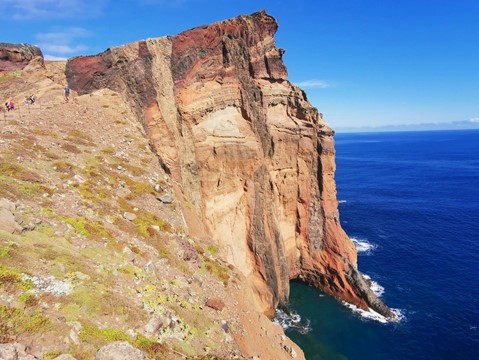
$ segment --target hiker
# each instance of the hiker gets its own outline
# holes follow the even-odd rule
[[[69,101],[70,90],[68,86],[67,85],[64,89],[64,93],[65,99],[66,102],[70,102]]]
[[[9,100],[11,101],[7,101],[5,104],[5,108],[6,106],[7,111],[14,110],[15,108],[15,106],[13,100]]]
[[[34,95],[29,96],[31,97],[27,97],[24,103],[26,104],[24,105],[32,105],[34,104],[36,99],[35,99]]]

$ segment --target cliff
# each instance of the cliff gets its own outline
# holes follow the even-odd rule
[[[43,58],[23,59],[25,66],[0,73],[0,99],[14,99],[16,106],[12,112],[0,107],[0,360],[21,359],[171,359],[200,358],[249,359],[253,357],[278,359],[305,358],[300,348],[284,335],[283,329],[256,309],[247,280],[239,271],[224,261],[209,236],[193,236],[185,226],[184,217],[191,223],[195,220],[193,206],[185,199],[178,186],[159,164],[157,156],[151,151],[147,137],[135,111],[117,92],[102,89],[80,97],[73,90],[69,102],[65,102],[63,95],[66,62],[42,62]],[[33,105],[22,101],[33,94],[37,100]],[[8,48],[20,50],[24,45],[12,45]]]
[[[374,296],[357,269],[356,250],[341,227],[337,208],[333,133],[301,89],[290,83],[282,60],[283,50],[277,48],[273,37],[279,24],[263,11],[187,31],[176,36],[145,40],[106,50],[102,54],[74,58],[66,62],[44,62],[40,49],[26,44],[0,44],[0,98],[15,100],[14,112],[1,107],[0,134],[0,359],[54,358],[116,358],[121,355],[133,359],[157,358],[180,359],[197,356],[244,359],[254,357],[280,359],[303,358],[303,353],[270,318],[275,307],[288,307],[289,279],[299,279],[363,308],[370,307],[390,317],[390,310]],[[72,90],[70,101],[65,103],[63,88],[68,83]],[[22,101],[33,93],[37,100],[33,105]]]
[[[273,37],[278,27],[277,21],[263,11],[190,30],[172,37],[145,40],[109,49],[99,55],[71,58],[65,67],[69,86],[81,95],[104,89],[110,89],[122,95],[145,129],[148,138],[164,169],[179,187],[181,192],[193,206],[196,213],[186,217],[191,235],[212,237],[226,260],[244,274],[254,292],[256,306],[270,315],[276,306],[287,307],[290,279],[300,279],[326,292],[363,308],[369,307],[387,316],[392,316],[391,312],[370,290],[358,271],[356,249],[341,227],[338,213],[334,173],[335,169],[333,132],[326,124],[318,112],[308,101],[305,93],[287,80],[287,72],[282,60],[283,50],[277,48]]]

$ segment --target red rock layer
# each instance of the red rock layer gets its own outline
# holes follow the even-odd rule
[[[5,71],[20,70],[24,68],[33,60],[35,60],[43,64],[43,55],[41,51],[38,47],[32,45],[24,44],[18,44],[0,43],[0,72]]]
[[[217,243],[227,260],[243,271],[255,293],[257,306],[270,314],[275,307],[287,305],[290,279],[298,278],[340,298],[364,308],[371,307],[385,315],[391,316],[389,309],[373,295],[357,270],[356,249],[340,226],[334,177],[335,168],[333,132],[307,100],[306,94],[287,80],[287,72],[282,60],[283,50],[277,48],[273,37],[278,27],[276,20],[263,11],[190,30],[173,37],[146,40],[111,49],[95,56],[72,58],[67,64],[67,77],[71,88],[82,94],[106,87],[121,93],[137,113],[163,166],[179,184],[184,195],[193,203],[206,231]]]

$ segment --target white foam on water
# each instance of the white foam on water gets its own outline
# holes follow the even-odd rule
[[[352,236],[351,240],[354,244],[355,245],[358,252],[359,253],[364,253],[369,254],[378,247],[377,246],[377,245],[371,243],[364,239],[360,239],[354,238]]]
[[[372,280],[370,276],[366,274],[361,273],[361,274],[363,277],[371,282],[370,287],[370,288],[377,297],[381,297],[384,293],[385,292],[385,288],[376,282],[377,281]]]
[[[276,308],[275,312],[275,316],[273,322],[283,327],[284,330],[293,329],[297,331],[302,334],[306,334],[312,330],[309,319],[302,321],[301,316],[293,311],[288,314],[284,311]]]
[[[338,203],[340,204],[344,203],[347,203],[347,201],[345,200],[338,200]]]
[[[371,281],[371,286],[370,288],[377,297],[381,297],[384,293],[385,290],[384,287],[383,287],[376,282],[375,281]]]
[[[395,316],[391,319],[386,317],[371,309],[365,310],[361,309],[354,305],[346,302],[341,303],[348,308],[354,313],[358,315],[363,319],[368,320],[377,321],[383,324],[394,323],[398,323],[403,321],[406,319],[401,309],[391,309],[391,311]]]

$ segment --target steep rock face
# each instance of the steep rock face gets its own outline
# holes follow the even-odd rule
[[[340,298],[364,308],[370,307],[390,317],[390,310],[374,296],[357,270],[357,256],[355,247],[342,229],[339,220],[334,175],[335,169],[333,132],[307,100],[306,94],[287,80],[287,72],[282,60],[283,50],[277,48],[273,37],[278,27],[276,20],[263,11],[187,31],[173,37],[146,40],[110,49],[99,55],[73,58],[68,61],[66,73],[70,87],[82,95],[105,87],[122,93],[140,120],[163,166],[180,186],[202,220],[206,231],[218,244],[227,260],[243,271],[255,293],[257,306],[269,314],[275,306],[286,306],[289,292],[289,280],[298,278]]]
[[[43,55],[41,51],[37,46],[26,44],[18,44],[0,43],[0,72],[5,71],[20,70],[25,68],[31,61],[36,61],[43,65]]]

